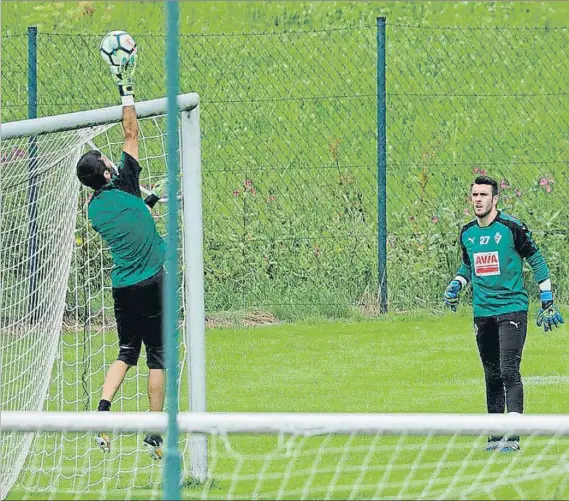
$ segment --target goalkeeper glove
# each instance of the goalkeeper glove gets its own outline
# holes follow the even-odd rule
[[[166,198],[168,194],[168,180],[167,178],[163,178],[156,182],[152,188],[152,192],[157,195],[160,199]]]
[[[137,56],[136,47],[133,52],[128,56],[123,57],[120,66],[111,66],[111,72],[114,80],[119,89],[120,97],[130,96],[134,96],[134,83],[135,81],[134,76],[136,68]]]
[[[160,199],[156,194],[152,193],[145,197],[144,201],[147,206],[152,209]]]
[[[151,208],[155,206],[157,202],[161,200],[165,200],[167,196],[167,188],[168,184],[167,182],[167,178],[160,180],[153,185],[152,191],[144,200],[147,205]]]
[[[459,301],[459,292],[462,288],[462,284],[457,280],[452,280],[446,289],[443,297],[445,305],[449,307],[453,312],[456,312]]]
[[[540,293],[541,307],[538,311],[536,319],[536,324],[540,328],[543,324],[544,332],[551,331],[553,327],[556,327],[564,323],[564,321],[558,308],[553,303],[553,296],[552,291],[543,291]]]

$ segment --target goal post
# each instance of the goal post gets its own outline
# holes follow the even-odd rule
[[[98,399],[105,371],[118,353],[110,283],[110,255],[104,244],[88,223],[87,210],[90,192],[79,184],[74,170],[80,155],[94,146],[117,164],[125,137],[121,131],[122,109],[120,105],[99,109],[1,124],[0,133],[0,396],[0,500],[6,495],[26,461],[44,461],[47,453],[41,447],[57,447],[49,454],[68,454],[69,446],[62,438],[55,446],[48,433],[8,433],[5,426],[10,412],[51,410],[60,411],[93,410],[93,400]],[[186,390],[179,403],[179,410],[205,411],[205,314],[203,286],[203,230],[201,200],[201,156],[198,93],[178,95],[181,172],[180,267],[182,300],[178,318],[182,333],[179,388]],[[135,103],[139,126],[141,181],[143,192],[168,175],[165,149],[167,97]],[[113,405],[118,411],[147,411],[146,386],[131,370]],[[205,435],[187,437],[184,453],[192,457],[190,472],[196,478],[207,477],[207,443]],[[153,213],[159,232],[164,233],[168,204],[158,204]],[[137,371],[144,372],[145,366],[142,354]],[[188,376],[185,382],[182,377],[185,364]],[[35,165],[33,180],[28,166]],[[33,236],[34,246],[28,245]]]
[[[184,194],[183,215],[185,231],[184,257],[188,273],[185,283],[186,287],[187,307],[189,313],[185,316],[189,350],[187,377],[190,390],[190,409],[194,412],[206,412],[206,369],[205,346],[205,299],[203,239],[203,213],[202,194],[200,125],[199,106],[188,112],[182,112],[181,129],[183,147],[186,153],[182,157],[182,190]],[[191,475],[200,481],[205,481],[208,475],[207,466],[207,435],[192,435],[190,439],[191,463]]]

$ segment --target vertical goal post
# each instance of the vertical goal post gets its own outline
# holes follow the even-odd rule
[[[185,362],[187,366],[188,401],[192,412],[206,412],[205,379],[205,324],[202,203],[201,184],[201,143],[199,117],[199,95],[195,93],[177,95],[176,101],[179,113],[179,125],[181,177],[181,216],[184,230],[181,245],[185,263],[183,271],[184,280],[183,303],[185,334]],[[2,124],[0,128],[0,140],[3,144],[3,167],[0,171],[0,240],[3,236],[2,221],[9,222],[3,211],[13,210],[3,206],[3,178],[7,180],[10,159],[5,164],[6,152],[14,148],[15,141],[27,138],[35,144],[43,135],[64,133],[85,128],[110,126],[122,122],[123,106],[118,105],[99,109],[24,120]],[[4,405],[0,390],[0,432],[9,432],[11,412],[26,411],[37,412],[41,415],[48,415],[42,411],[49,391],[49,383],[56,354],[54,349],[51,361],[45,365],[45,387],[38,390],[42,397],[24,395],[18,402]],[[190,476],[203,481],[207,478],[207,439],[205,435],[192,436],[188,437],[190,444]],[[14,320],[14,316],[23,314],[18,311],[8,311],[10,304],[1,295],[0,300],[0,347],[3,336],[8,346],[11,331],[15,332],[25,320]],[[160,98],[135,103],[137,119],[165,116],[168,110],[168,98]],[[93,148],[93,141],[87,137],[78,139],[72,148]],[[2,365],[4,359],[0,357],[0,387],[10,383]],[[4,287],[4,279],[9,280],[4,268],[11,265],[6,258],[4,263],[0,262],[0,278]],[[61,295],[59,318],[63,318],[65,293]],[[53,332],[59,337],[63,335],[63,327],[61,323]],[[22,466],[23,459],[14,462],[16,470]],[[115,412],[111,416],[119,418],[121,412]],[[63,279],[61,283],[66,287],[67,280]],[[27,279],[33,281],[35,274]],[[0,446],[0,455],[5,452]],[[75,173],[68,173],[74,179]],[[67,274],[71,267],[67,264]],[[28,448],[31,438],[26,442]],[[8,392],[5,398],[11,398]]]

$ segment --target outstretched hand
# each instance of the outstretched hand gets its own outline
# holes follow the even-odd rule
[[[134,77],[136,69],[137,57],[138,57],[136,48],[129,56],[124,56],[120,66],[111,66],[110,68],[114,80],[119,89],[121,96],[130,95],[134,95],[134,83],[135,81]]]

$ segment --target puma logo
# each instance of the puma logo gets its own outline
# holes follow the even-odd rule
[[[474,237],[470,238],[472,237],[468,237],[468,241],[472,243],[473,245],[474,243],[474,239],[475,241]]]
[[[514,325],[516,329],[519,329],[519,326],[520,322],[509,321],[510,324]]]

